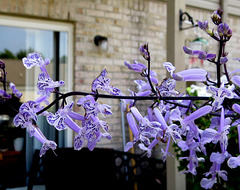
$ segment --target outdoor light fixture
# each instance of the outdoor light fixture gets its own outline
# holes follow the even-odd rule
[[[102,50],[107,50],[108,45],[108,41],[107,37],[102,36],[98,35],[94,37],[94,42],[96,46],[97,46]]]
[[[195,27],[199,26],[198,25],[194,23],[193,18],[189,15],[190,14],[186,12],[182,12],[181,8],[179,11],[179,30],[183,30],[188,29]],[[185,27],[184,29],[183,24],[184,23],[192,25],[189,27]],[[187,19],[189,20],[186,20]]]

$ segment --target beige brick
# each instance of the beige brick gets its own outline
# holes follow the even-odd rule
[[[33,12],[33,1],[31,0],[26,0],[25,3],[25,14],[32,14]]]
[[[106,25],[113,25],[114,24],[114,20],[108,18],[96,17],[95,20],[96,18],[96,23],[98,23]]]
[[[10,7],[10,11],[13,12],[17,12],[18,10],[18,1],[16,0],[11,0]]]
[[[115,19],[122,19],[122,14],[118,13],[106,12],[105,13],[105,17]]]
[[[97,4],[96,7],[97,10],[99,10],[111,12],[113,11],[113,6],[112,5],[102,4]]]
[[[103,17],[104,15],[104,11],[95,10],[89,9],[86,10],[86,15],[91,16],[99,17]]]
[[[93,24],[96,20],[95,17],[84,15],[76,14],[74,18],[72,19],[75,21],[82,23],[89,22],[93,22]]]

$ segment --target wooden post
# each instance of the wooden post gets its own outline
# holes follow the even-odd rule
[[[167,61],[172,63],[176,68],[176,71],[180,71],[185,69],[185,62],[183,48],[185,39],[184,32],[179,30],[179,10],[185,11],[185,0],[168,0],[167,3],[167,43],[166,41],[167,47]],[[178,162],[175,157],[171,157],[167,158],[167,190],[185,190],[186,188],[186,182],[185,175],[179,173],[177,168],[178,166]],[[176,89],[180,89],[181,91],[185,91],[187,85],[183,82],[178,82],[176,88]],[[174,151],[172,147],[169,151],[174,155]]]

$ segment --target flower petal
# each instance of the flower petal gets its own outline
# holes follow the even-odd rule
[[[157,119],[161,124],[163,128],[163,130],[165,130],[169,127],[168,126],[161,113],[159,109],[160,108],[154,108],[154,113]]]
[[[231,79],[233,83],[239,87],[240,87],[240,76],[236,75],[234,75]]]
[[[207,72],[205,70],[201,69],[187,69],[189,70],[184,70],[177,73],[175,73],[172,75],[173,79],[180,81],[205,81],[206,79]]]
[[[168,62],[164,62],[166,63],[163,63],[163,65],[167,70],[170,74],[172,77],[172,75],[175,70],[175,67],[171,64],[173,63]]]
[[[231,157],[228,161],[227,163],[230,168],[233,169],[231,168],[236,168],[236,167],[240,166],[240,156],[236,157]]]
[[[139,134],[139,131],[135,120],[132,113],[128,112],[130,113],[127,113],[127,120],[130,128],[135,138],[137,138]]]
[[[185,151],[189,149],[189,147],[186,142],[187,141],[180,141],[179,140],[178,145],[182,150],[183,151]]]
[[[142,120],[143,118],[143,117],[136,107],[131,107],[131,109],[130,109],[133,114],[138,121]]]
[[[188,116],[184,118],[182,122],[186,125],[187,124],[192,121],[197,119],[209,113],[210,113],[210,112],[212,109],[212,107],[208,105],[206,106],[202,106],[204,107],[200,108]]]
[[[206,179],[208,178],[203,178],[200,183],[201,187],[202,187],[206,189],[211,189],[216,182],[217,182],[216,178]]]
[[[39,154],[41,158],[46,152],[46,151],[50,149],[55,150],[57,146],[57,144],[53,141],[46,140],[43,144]]]

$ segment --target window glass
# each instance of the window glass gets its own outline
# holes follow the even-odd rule
[[[37,52],[41,54],[44,59],[46,58],[50,59],[50,63],[47,67],[49,74],[53,80],[65,80],[65,85],[59,91],[67,92],[69,86],[68,81],[69,65],[69,32],[39,29],[9,26],[0,25],[0,59],[5,62],[7,74],[7,82],[13,82],[22,93],[21,102],[25,102],[30,100],[34,100],[38,97],[36,83],[37,85],[38,75],[41,69],[35,66],[31,69],[26,69],[22,63],[22,58],[27,56],[28,53]],[[16,157],[19,162],[18,165],[23,166],[22,173],[21,173],[19,168],[16,169],[16,173],[23,175],[23,173],[30,170],[33,155],[35,150],[41,148],[41,143],[34,138],[30,138],[28,134],[25,134],[25,130],[14,127],[12,121],[13,117],[6,115],[0,115],[0,161],[5,157],[1,156],[1,151],[6,151],[6,155],[10,154]],[[38,124],[45,136],[49,139],[56,141],[63,146],[65,145],[62,143],[66,141],[64,131],[58,138],[59,133],[52,127],[48,126],[45,117],[40,116],[38,119]],[[24,138],[23,142],[23,146],[17,149],[14,146],[14,140],[18,136]],[[0,179],[0,186],[4,182],[4,178]],[[8,183],[15,185],[15,180]],[[55,97],[52,94],[50,101]],[[57,109],[53,107],[52,110]]]

